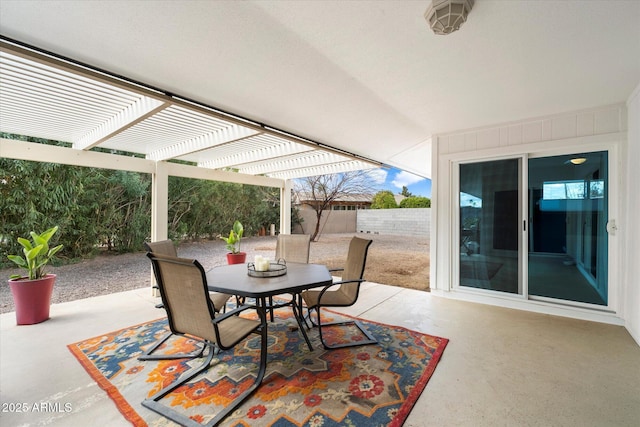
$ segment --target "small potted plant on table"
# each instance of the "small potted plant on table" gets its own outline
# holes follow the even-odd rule
[[[241,221],[236,220],[233,225],[228,237],[222,237],[220,238],[226,242],[226,247],[229,252],[227,254],[227,258],[228,264],[240,264],[246,262],[246,253],[240,251],[240,245],[244,230]]]
[[[49,319],[50,302],[56,275],[45,273],[45,267],[56,253],[62,249],[63,245],[59,245],[53,248],[49,248],[49,241],[59,228],[55,226],[40,234],[30,232],[31,241],[24,238],[18,238],[18,242],[23,246],[23,256],[17,255],[8,255],[9,259],[28,272],[28,276],[12,275],[8,281],[13,297],[16,309],[16,319],[18,325],[26,325],[39,323]]]

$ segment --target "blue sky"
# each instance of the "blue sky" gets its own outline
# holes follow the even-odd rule
[[[382,190],[388,190],[396,194],[401,192],[403,186],[407,186],[408,189],[413,195],[418,196],[431,197],[431,180],[417,176],[413,174],[394,168],[387,168],[383,169],[376,169],[371,171],[371,175],[374,180],[379,185]]]

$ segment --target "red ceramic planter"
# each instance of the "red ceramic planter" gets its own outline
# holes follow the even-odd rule
[[[229,265],[236,264],[240,264],[245,263],[246,259],[246,253],[244,252],[241,252],[237,253],[227,253],[227,260]]]
[[[8,281],[13,297],[16,309],[16,320],[18,325],[28,325],[40,323],[49,319],[51,297],[56,276],[55,274],[49,274],[41,279],[35,280],[30,280],[25,278],[11,279]]]

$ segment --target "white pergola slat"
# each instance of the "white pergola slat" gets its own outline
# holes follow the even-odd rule
[[[278,172],[270,173],[269,176],[275,178],[292,179],[313,176],[331,174],[370,169],[372,167],[366,167],[367,164],[357,160],[353,160],[348,162],[342,162],[339,164],[328,164],[314,165],[316,166],[297,169],[290,169],[282,173]]]
[[[219,157],[214,160],[210,160],[200,163],[199,166],[206,167],[214,169],[240,167],[240,172],[244,169],[241,165],[251,164],[260,161],[269,161],[275,159],[281,159],[289,154],[295,154],[302,151],[309,151],[309,149],[297,147],[281,146],[276,146],[265,149],[249,151],[241,153],[234,153],[224,157]]]
[[[2,40],[0,46],[0,131],[72,143],[73,150],[91,150],[97,147],[141,155],[152,161],[169,161],[174,159],[192,162],[199,167],[224,171],[232,170],[242,174],[264,176],[284,180],[322,173],[334,173],[379,167],[377,163],[238,117],[147,87],[37,51]]]
[[[78,149],[84,149],[94,147],[134,125],[150,117],[168,107],[169,104],[150,98],[145,97],[137,100],[120,111],[106,121],[98,125],[98,127],[92,130],[84,136],[80,137],[78,141],[74,143],[73,148]]]

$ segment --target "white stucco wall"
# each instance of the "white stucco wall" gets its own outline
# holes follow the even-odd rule
[[[631,247],[622,229],[628,229],[625,217],[632,218],[639,214],[638,200],[629,200],[629,210],[635,209],[635,215],[626,215],[627,209],[622,192],[624,188],[637,189],[640,176],[637,159],[632,173],[627,178],[627,159],[638,155],[638,136],[635,136],[635,152],[626,153],[628,141],[627,128],[631,113],[623,103],[585,110],[529,119],[478,129],[467,130],[438,135],[433,138],[432,165],[433,170],[432,195],[431,264],[432,292],[449,297],[539,312],[618,324],[630,323],[629,330],[640,329],[637,285],[640,274],[634,265],[632,273],[628,264],[640,264],[625,258],[634,256],[640,260],[639,246]],[[452,194],[452,190],[457,187],[456,162],[519,156],[529,154],[552,156],[566,152],[597,151],[605,147],[611,151],[613,157],[610,174],[611,196],[609,210],[609,219],[616,219],[620,232],[610,237],[609,256],[612,261],[610,270],[613,274],[609,284],[617,290],[611,298],[616,313],[612,314],[585,309],[578,309],[553,303],[533,302],[507,296],[495,296],[488,293],[467,292],[453,283],[453,268],[458,236],[454,226],[457,195]],[[632,108],[637,112],[637,98]],[[632,225],[637,236],[638,225]],[[630,296],[634,302],[627,301]]]
[[[620,230],[626,238],[623,262],[624,303],[625,325],[638,344],[640,344],[640,222],[638,218],[640,214],[640,94],[640,84],[630,97],[627,104],[628,116],[628,145],[626,159],[628,174],[625,194],[626,204],[626,228]]]
[[[324,210],[320,222],[320,234],[351,233],[356,232],[356,219],[357,211]],[[296,225],[292,230],[294,233],[313,234],[317,220],[316,212],[311,209],[303,209],[298,213],[302,219],[302,224]]]

